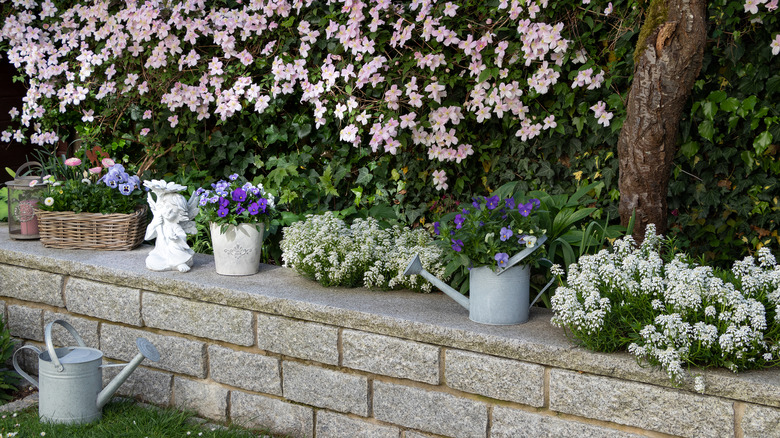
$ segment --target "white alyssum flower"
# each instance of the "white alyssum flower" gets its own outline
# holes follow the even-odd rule
[[[627,340],[631,335],[636,341],[621,346],[637,357],[662,367],[671,379],[678,383],[686,379],[685,367],[692,365],[722,366],[734,371],[780,364],[780,267],[771,252],[765,248],[758,250],[757,258],[749,257],[735,262],[730,275],[715,270],[710,267],[693,265],[680,253],[665,264],[661,256],[663,237],[656,234],[654,227],[649,226],[644,242],[638,247],[630,236],[614,242],[612,251],[604,250],[595,255],[582,257],[570,267],[563,286],[558,288],[551,301],[555,313],[551,323],[566,329],[588,346],[614,346],[618,340],[607,339],[615,332]],[[697,390],[704,388],[703,378],[693,383]]]
[[[317,216],[311,215],[304,220],[284,229],[284,237],[281,243],[284,265],[327,286],[361,286],[386,290],[405,288],[426,292],[432,290],[432,285],[426,280],[418,276],[403,276],[404,271],[408,263],[415,254],[419,255],[424,268],[436,276],[444,277],[445,271],[442,250],[434,245],[430,236],[425,230],[394,227],[383,230],[376,219],[356,219],[350,227],[330,213]]]

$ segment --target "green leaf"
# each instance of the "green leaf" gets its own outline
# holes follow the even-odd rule
[[[372,180],[373,176],[370,172],[366,167],[363,167],[359,169],[358,176],[355,182],[358,185],[362,185],[360,186],[367,184]]]
[[[480,74],[478,78],[478,83],[484,82],[490,79],[492,73],[490,69],[484,69]]]
[[[715,103],[720,103],[722,102],[728,97],[726,92],[725,91],[717,90],[719,91],[715,91],[711,92],[707,99],[708,100]]]
[[[581,135],[582,130],[584,125],[585,119],[584,117],[573,117],[572,120],[573,125],[577,128],[578,137],[580,135]]]
[[[767,80],[766,85],[766,90],[768,94],[775,93],[779,91],[780,91],[780,76],[777,76],[777,75]]]
[[[768,147],[771,143],[773,139],[772,135],[769,131],[765,131],[758,135],[758,136],[754,141],[753,145],[755,150],[758,155],[762,154]]]
[[[724,111],[730,112],[734,112],[738,107],[739,109],[740,102],[739,100],[733,97],[729,97],[728,99],[724,100],[720,103],[720,109]]]
[[[712,120],[713,120],[715,115],[717,112],[718,107],[714,102],[710,102],[708,101],[703,103],[702,107],[704,115],[707,119]]]
[[[680,151],[686,158],[691,159],[699,150],[700,146],[698,142],[694,141],[689,141],[680,146]]]
[[[698,127],[698,131],[700,135],[711,142],[713,141],[713,137],[715,132],[715,129],[712,120],[703,120]]]

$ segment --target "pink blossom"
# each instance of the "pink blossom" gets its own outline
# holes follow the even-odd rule
[[[780,52],[780,34],[777,34],[774,39],[771,43],[770,46],[772,49],[772,54],[777,56]]]
[[[438,170],[433,172],[433,182],[435,187],[437,191],[447,190],[448,186],[447,182],[447,177],[444,170]]]
[[[90,168],[89,167],[88,172],[91,174],[100,174],[103,169],[102,167],[98,166]]]
[[[178,122],[179,122],[178,117],[178,115],[168,116],[168,120],[170,123],[170,125],[172,128],[177,126]]]
[[[65,160],[64,163],[67,166],[73,167],[78,166],[82,164],[82,161],[78,158],[73,157]]]
[[[105,168],[109,168],[115,165],[115,161],[110,158],[106,157],[101,160],[101,165]]]

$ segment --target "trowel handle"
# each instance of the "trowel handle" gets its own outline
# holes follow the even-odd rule
[[[55,323],[59,324],[65,328],[72,335],[79,345],[81,347],[86,347],[86,344],[77,332],[74,327],[64,320],[56,320],[49,323],[45,328],[45,341],[48,351],[57,371],[62,372],[64,368],[61,364],[53,346],[52,335],[52,328]]]
[[[20,351],[24,349],[28,349],[34,351],[38,356],[41,352],[39,349],[30,345],[26,345],[21,347],[15,352],[14,352],[12,361],[15,371],[26,380],[38,389],[38,381],[33,378],[28,374],[20,368],[17,359],[17,355]]]

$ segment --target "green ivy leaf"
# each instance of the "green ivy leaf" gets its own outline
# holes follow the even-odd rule
[[[715,132],[715,129],[712,120],[703,120],[698,127],[698,131],[700,135],[711,142],[713,141],[713,137]]]
[[[758,136],[754,141],[753,145],[755,150],[758,155],[762,154],[768,147],[771,143],[773,138],[772,134],[768,131],[765,131],[758,135]]]
[[[739,109],[740,104],[739,100],[733,97],[729,97],[729,98],[725,100],[720,103],[720,109],[724,111],[730,112],[734,112],[738,107]]]
[[[724,101],[728,96],[726,92],[725,91],[717,90],[719,91],[714,91],[707,97],[707,101],[708,100],[715,103],[720,103]]]
[[[717,113],[718,107],[715,102],[708,101],[703,103],[702,107],[704,115],[707,119],[712,120],[713,120],[716,113]]]
[[[680,151],[686,158],[691,159],[698,151],[700,147],[699,143],[695,141],[689,141],[680,146]]]

